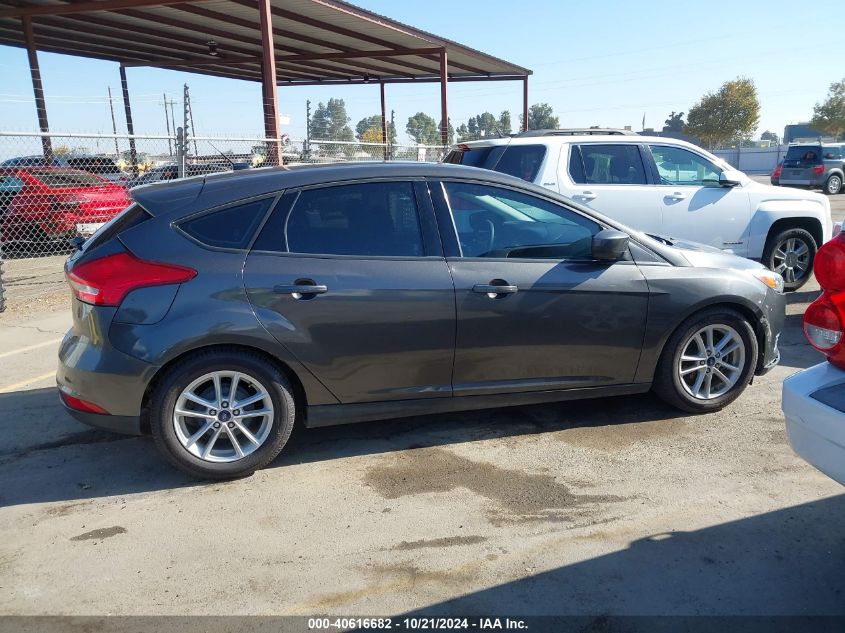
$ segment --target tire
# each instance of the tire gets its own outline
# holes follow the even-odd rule
[[[292,388],[288,380],[278,368],[259,355],[235,350],[221,349],[199,353],[174,366],[157,385],[151,399],[151,431],[157,448],[173,465],[192,476],[208,479],[227,479],[247,476],[269,464],[281,451],[287,442],[293,429],[296,411]],[[240,410],[236,401],[230,404],[225,398],[237,373],[237,399],[243,401],[264,396],[252,403],[246,402]],[[185,392],[215,405],[213,410],[187,397]],[[180,411],[199,412],[203,416],[197,417],[176,413]],[[206,456],[202,454],[210,441],[212,445]],[[213,397],[214,392],[222,393],[222,397]],[[252,411],[257,412],[253,417],[246,414]]]
[[[706,413],[720,410],[740,396],[752,379],[758,357],[758,343],[752,326],[744,316],[730,308],[716,307],[694,314],[682,323],[669,338],[662,352],[655,376],[653,390],[664,401],[677,408],[690,413]],[[700,354],[696,337],[700,335],[700,342],[707,344],[707,335],[701,331],[713,327],[713,350],[721,342],[724,335],[730,334],[731,338],[724,345],[723,349],[728,349],[740,341],[742,345],[727,355],[716,358],[716,353],[707,354],[704,348]],[[682,356],[706,359],[703,365],[696,365],[696,361],[682,360]],[[734,373],[725,368],[731,365],[738,368]],[[697,368],[681,377],[681,370],[685,371]],[[702,376],[702,383],[698,384],[698,376]],[[694,394],[698,385],[698,398]],[[722,380],[720,373],[729,380]],[[707,375],[712,376],[707,384]]]
[[[823,189],[825,194],[830,195],[834,195],[839,194],[842,190],[843,182],[842,177],[837,174],[832,174],[827,180],[825,184]]]
[[[810,278],[815,257],[818,247],[814,238],[807,230],[799,228],[790,228],[770,236],[766,243],[763,254],[762,263],[769,269],[779,273],[784,276],[785,291],[795,291],[804,285]],[[791,253],[794,257],[790,258]]]

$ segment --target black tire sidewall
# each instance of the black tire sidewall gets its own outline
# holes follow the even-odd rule
[[[755,371],[759,352],[757,339],[754,330],[746,318],[734,310],[718,308],[714,308],[690,317],[674,332],[667,343],[661,358],[658,377],[655,387],[659,395],[672,404],[686,411],[694,413],[704,413],[721,409],[739,397],[749,383]],[[710,400],[699,400],[687,393],[676,370],[681,355],[691,336],[700,329],[709,325],[727,325],[734,329],[741,337],[745,346],[745,366],[737,382],[728,392],[717,398]]]
[[[213,479],[226,479],[247,476],[270,463],[282,450],[292,431],[295,417],[294,401],[289,383],[282,373],[266,360],[252,354],[236,352],[205,352],[184,361],[169,371],[156,388],[151,401],[151,429],[156,445],[166,458],[178,468],[194,476]],[[238,371],[254,377],[266,387],[274,408],[275,415],[270,433],[261,447],[251,454],[235,462],[223,463],[208,462],[189,453],[179,441],[172,423],[172,415],[179,395],[190,383],[206,373],[220,371]]]
[[[787,282],[784,278],[784,286],[786,291],[794,291],[800,288],[808,281],[811,276],[815,259],[818,249],[815,239],[810,232],[802,228],[791,228],[779,232],[768,239],[764,250],[763,261],[764,265],[770,270],[774,270],[773,256],[778,244],[787,239],[793,238],[802,240],[808,247],[810,251],[809,265],[807,273],[799,280],[794,282]]]

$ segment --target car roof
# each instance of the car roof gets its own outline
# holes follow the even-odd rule
[[[354,163],[331,163],[262,168],[213,173],[195,176],[179,180],[153,183],[134,188],[131,193],[132,197],[151,214],[158,215],[173,211],[178,214],[218,206],[252,197],[270,194],[286,189],[315,185],[341,183],[345,181],[392,178],[453,178],[482,179],[488,182],[524,186],[532,186],[519,178],[480,168],[440,163],[404,161],[386,162],[367,161]]]
[[[467,141],[454,144],[453,149],[460,146],[475,147],[509,145],[540,145],[556,146],[564,144],[603,144],[607,143],[620,144],[639,144],[643,143],[658,144],[671,144],[700,151],[702,148],[686,141],[670,137],[650,136],[631,134],[600,134],[594,133],[579,135],[530,135],[483,139],[474,141]]]

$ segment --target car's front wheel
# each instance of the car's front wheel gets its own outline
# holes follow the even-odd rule
[[[771,270],[780,274],[784,279],[784,287],[786,291],[795,291],[805,284],[809,279],[817,249],[817,244],[811,233],[804,229],[798,228],[791,228],[771,236],[768,240],[764,250],[762,263]]]
[[[835,195],[841,192],[843,184],[842,177],[836,174],[832,174],[827,180],[825,184],[824,189],[825,193],[829,195]]]
[[[758,349],[757,339],[751,325],[743,315],[728,308],[713,308],[694,315],[681,324],[666,343],[657,370],[654,383],[654,390],[664,401],[687,412],[700,413],[719,410],[735,400],[744,390],[750,381],[757,361]]]
[[[246,476],[270,463],[284,447],[293,428],[295,416],[295,404],[289,380],[274,365],[258,355],[240,351],[212,350],[197,354],[178,364],[166,374],[155,390],[151,402],[151,430],[157,447],[172,464],[189,474],[203,478],[222,479]]]

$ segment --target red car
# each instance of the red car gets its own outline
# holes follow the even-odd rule
[[[2,242],[13,246],[28,245],[32,246],[43,245],[77,235],[81,226],[106,222],[128,206],[131,202],[126,187],[108,181],[94,174],[74,169],[46,167],[0,168],[0,235]]]

